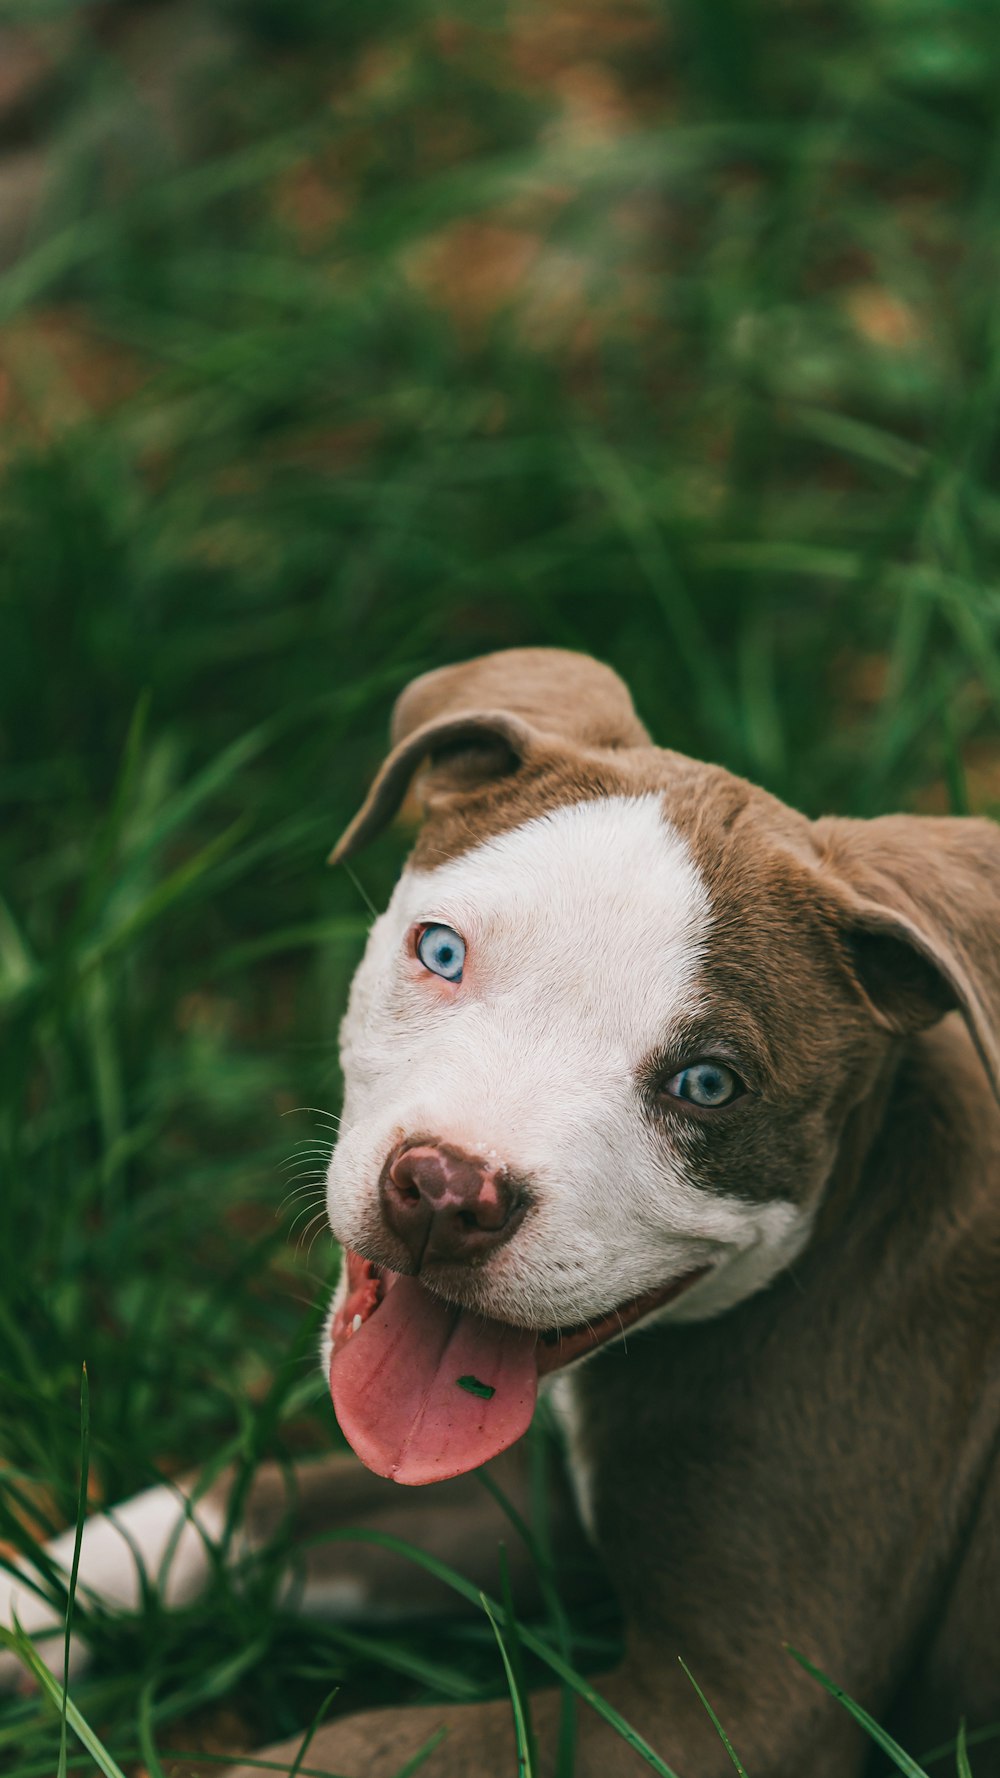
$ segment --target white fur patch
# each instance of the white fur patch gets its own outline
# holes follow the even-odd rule
[[[387,910],[372,929],[341,1032],[346,1091],[342,1129],[328,1172],[328,1211],[334,1234],[347,1246],[364,1249],[377,1225],[378,1176],[389,1150],[409,1135],[428,1135],[501,1162],[530,1185],[535,1204],[511,1240],[462,1283],[465,1301],[504,1319],[532,1327],[568,1326],[605,1314],[623,1302],[709,1262],[716,1270],[660,1315],[680,1318],[716,1312],[765,1283],[805,1241],[804,1213],[785,1203],[755,1205],[699,1189],[684,1158],[653,1132],[635,1075],[641,1063],[699,1011],[699,967],[713,917],[708,889],[680,832],[665,817],[659,794],[583,801],[530,820],[432,871],[405,870]],[[447,992],[407,952],[407,935],[421,922],[443,922],[460,932],[468,948],[463,982]]]

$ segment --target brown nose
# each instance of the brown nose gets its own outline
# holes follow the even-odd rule
[[[513,1232],[523,1215],[525,1206],[503,1169],[443,1144],[422,1143],[400,1149],[383,1171],[380,1187],[384,1220],[411,1257],[415,1273],[426,1263],[440,1261],[473,1265],[481,1263]]]

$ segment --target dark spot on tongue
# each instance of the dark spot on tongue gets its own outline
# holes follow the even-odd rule
[[[494,1387],[471,1375],[467,1375],[457,1378],[457,1386],[464,1389],[468,1392],[484,1399],[492,1399],[496,1392]]]
[[[531,1422],[537,1392],[536,1335],[447,1304],[430,1294],[416,1278],[396,1276],[359,1325],[338,1317],[330,1369],[330,1390],[342,1432],[363,1462],[375,1472],[410,1486],[456,1477],[487,1462],[521,1437]]]

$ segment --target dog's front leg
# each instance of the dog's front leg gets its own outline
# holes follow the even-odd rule
[[[195,1598],[208,1582],[233,1509],[240,1515],[226,1553],[231,1562],[251,1561],[269,1545],[276,1545],[287,1565],[286,1600],[306,1614],[341,1619],[390,1620],[468,1610],[462,1597],[410,1559],[362,1539],[327,1539],[325,1533],[360,1530],[398,1538],[451,1565],[474,1587],[498,1590],[498,1545],[505,1543],[515,1596],[521,1609],[533,1610],[538,1598],[538,1575],[522,1541],[480,1478],[473,1474],[424,1489],[406,1489],[369,1473],[352,1455],[335,1455],[286,1467],[267,1462],[256,1470],[243,1498],[232,1499],[239,1472],[228,1468],[206,1489],[197,1477],[159,1485],[84,1524],[78,1594],[115,1613],[140,1610],[144,1575],[170,1607]],[[0,1624],[22,1623],[56,1673],[62,1670],[62,1614],[26,1583],[0,1571]],[[561,1478],[554,1486],[552,1521],[558,1528],[556,1553],[569,1594],[582,1594],[601,1584],[598,1570],[573,1513]],[[524,1460],[512,1451],[487,1469],[519,1514],[529,1514]],[[47,1545],[47,1558],[68,1584],[75,1535],[71,1529]],[[0,1652],[0,1688],[17,1684],[24,1673],[14,1656]],[[71,1646],[70,1676],[80,1674],[89,1659],[85,1639],[76,1635]]]
[[[443,1730],[443,1735],[419,1766],[428,1778],[490,1778],[519,1771],[511,1702],[505,1698],[478,1706],[440,1705],[369,1711],[329,1724],[311,1739],[307,1765],[344,1778],[394,1778]],[[635,1663],[592,1681],[599,1694],[680,1778],[732,1778],[731,1758],[676,1661],[676,1654],[665,1649],[637,1671]],[[857,1726],[827,1697],[815,1711],[793,1710],[789,1715],[773,1714],[765,1701],[759,1709],[744,1698],[716,1698],[723,1715],[741,1721],[740,1754],[762,1778],[858,1778],[865,1764],[866,1741]],[[587,1702],[574,1700],[575,1736],[574,1778],[646,1778],[651,1768],[645,1757]],[[536,1778],[551,1778],[556,1769],[564,1702],[560,1692],[548,1690],[530,1695],[530,1712],[537,1753]],[[257,1756],[289,1770],[301,1746],[301,1736]],[[253,1766],[227,1774],[225,1778],[253,1778]]]
[[[519,1771],[511,1702],[505,1697],[482,1705],[448,1705],[369,1711],[330,1724],[312,1737],[307,1754],[308,1766],[345,1778],[395,1778],[430,1741],[442,1736],[419,1768],[429,1778],[493,1778]],[[724,1778],[732,1769],[727,1755],[702,1714],[699,1722],[682,1699],[678,1719],[667,1729],[653,1702],[618,1672],[593,1681],[603,1696],[686,1778]],[[572,1707],[575,1715],[573,1778],[648,1778],[650,1765],[588,1705],[577,1699]],[[556,1768],[563,1702],[560,1692],[547,1690],[530,1695],[530,1714],[537,1758],[535,1778],[551,1778]],[[286,1770],[291,1768],[302,1741],[299,1737],[267,1749],[257,1756]],[[791,1778],[791,1769],[766,1767],[761,1778]],[[254,1767],[248,1766],[226,1774],[226,1778],[254,1778]]]
[[[338,1455],[283,1471],[270,1463],[257,1472],[247,1500],[243,1530],[244,1547],[259,1548],[281,1536],[288,1541],[290,1601],[308,1615],[380,1621],[467,1612],[470,1608],[462,1596],[411,1558],[363,1537],[329,1537],[325,1534],[357,1531],[395,1538],[449,1565],[474,1587],[496,1593],[500,1586],[500,1544],[504,1549],[518,1609],[532,1611],[541,1603],[538,1568],[514,1525],[483,1478],[483,1472],[523,1520],[530,1516],[527,1464],[521,1451],[513,1450],[478,1472],[424,1488],[405,1488],[370,1473],[352,1456]],[[603,1576],[576,1518],[563,1475],[552,1479],[550,1506],[555,1561],[564,1598],[582,1598],[604,1587]]]
[[[193,1482],[156,1485],[107,1512],[93,1515],[83,1526],[76,1594],[85,1606],[89,1599],[108,1611],[135,1612],[141,1608],[144,1581],[160,1585],[166,1605],[176,1607],[199,1594],[211,1569],[211,1549],[221,1538],[225,1522],[225,1504],[231,1477],[200,1497]],[[28,1563],[20,1565],[24,1579],[0,1570],[0,1625],[10,1629],[16,1621],[32,1638],[40,1655],[61,1679],[63,1666],[63,1612],[30,1584]],[[45,1558],[65,1587],[69,1587],[76,1533],[72,1527],[45,1545]],[[24,1669],[13,1654],[0,1650],[0,1691],[24,1683]],[[90,1656],[84,1638],[74,1634],[69,1651],[70,1678],[81,1673]]]

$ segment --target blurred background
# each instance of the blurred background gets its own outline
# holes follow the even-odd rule
[[[195,1463],[326,1448],[336,1434],[313,1359],[320,1304],[336,1265],[314,1201],[338,1101],[335,1035],[372,904],[382,906],[406,842],[397,831],[360,862],[358,884],[323,863],[379,760],[392,698],[414,672],[490,648],[541,642],[594,651],[624,674],[655,739],[746,773],[810,812],[1000,807],[1000,497],[996,488],[1000,329],[1000,36],[992,0],[214,0],[3,0],[0,30],[0,1540],[19,1550],[76,1516],[82,1360],[89,1364],[91,1503],[110,1501]],[[492,1644],[366,1639],[296,1626],[273,1606],[266,1564],[236,1595],[224,1578],[188,1613],[93,1626],[100,1660],[78,1696],[130,1772],[157,1772],[154,1744],[229,1749],[294,1732],[339,1677],[343,1703],[503,1686]],[[30,1699],[4,1706],[0,1766],[51,1773],[51,1715]]]

